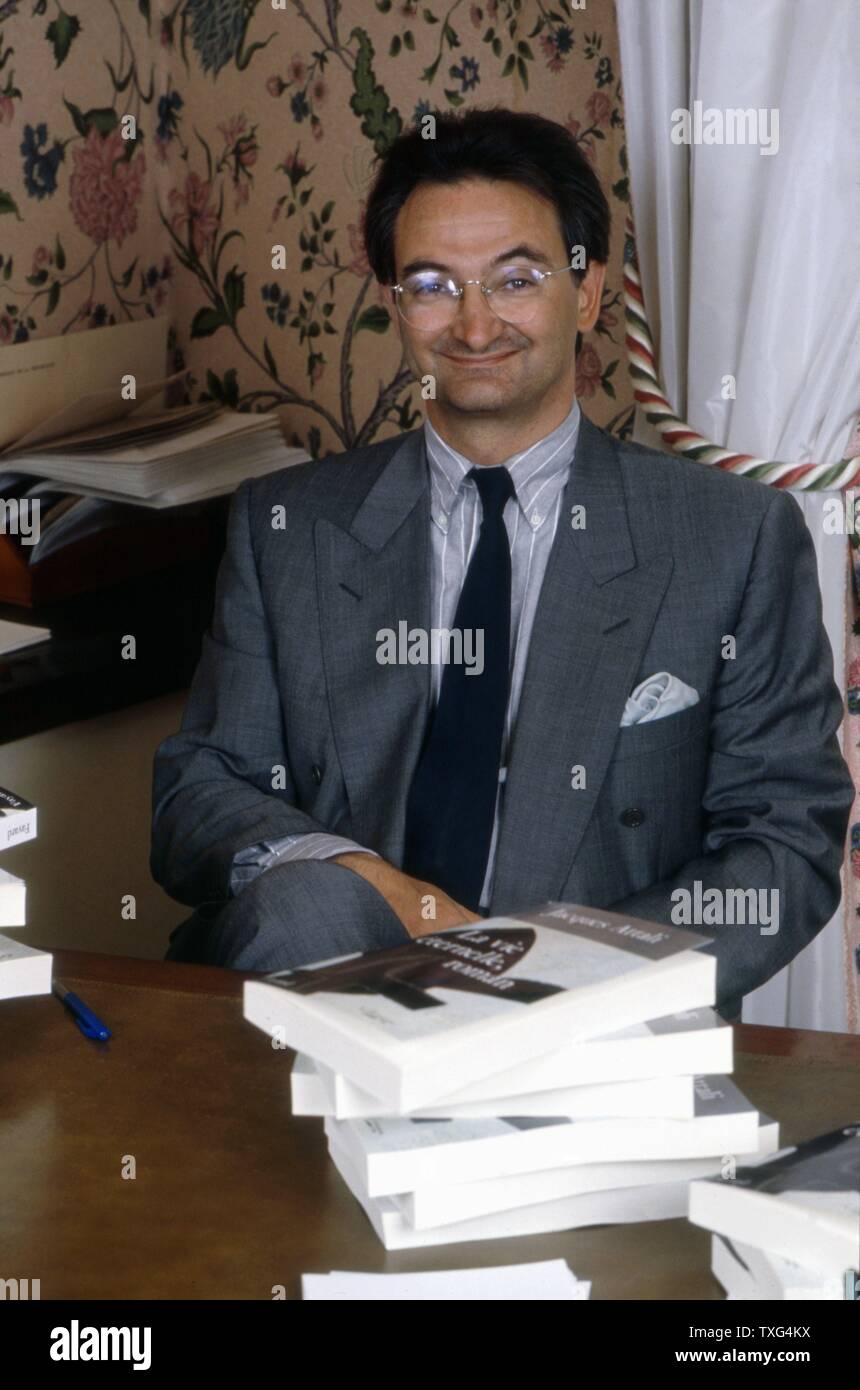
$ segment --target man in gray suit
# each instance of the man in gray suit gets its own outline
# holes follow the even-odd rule
[[[214,612],[179,732],[162,742],[155,759],[152,874],[173,897],[197,910],[173,935],[169,957],[267,971],[393,944],[438,929],[559,899],[703,929],[718,960],[718,1003],[725,1014],[799,952],[835,912],[852,787],[835,735],[843,712],[822,621],[813,546],[796,502],[785,492],[610,437],[581,414],[575,395],[575,345],[600,315],[610,213],[594,173],[566,129],[534,115],[476,110],[437,118],[434,137],[407,131],[384,157],[368,201],[364,231],[371,265],[388,292],[406,358],[427,402],[423,428],[241,484],[233,499]]]

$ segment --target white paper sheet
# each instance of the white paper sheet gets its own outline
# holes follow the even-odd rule
[[[590,1298],[591,1282],[578,1280],[563,1259],[474,1269],[464,1269],[410,1273],[370,1273],[347,1271],[333,1271],[328,1275],[306,1274],[302,1276],[303,1300],[308,1301],[416,1301],[477,1301],[498,1300],[521,1301],[580,1301]]]

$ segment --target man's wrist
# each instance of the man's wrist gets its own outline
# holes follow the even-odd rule
[[[378,855],[352,851],[348,851],[329,858],[328,862],[338,864],[356,871],[368,879],[378,877],[377,868],[386,864]]]

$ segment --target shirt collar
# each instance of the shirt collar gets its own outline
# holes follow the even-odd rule
[[[524,450],[502,461],[511,474],[518,503],[529,526],[535,531],[544,523],[567,479],[577,440],[580,418],[579,403],[574,399],[571,409],[563,421],[550,433]],[[423,427],[431,480],[432,517],[443,531],[447,531],[451,513],[473,463],[444,440],[426,418]],[[474,488],[474,482],[465,486]]]

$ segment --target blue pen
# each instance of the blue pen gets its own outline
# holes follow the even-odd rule
[[[111,1032],[83,1002],[77,995],[70,991],[55,980],[52,985],[52,990],[55,995],[71,1013],[79,1029],[86,1037],[96,1040],[106,1040],[112,1036]]]

